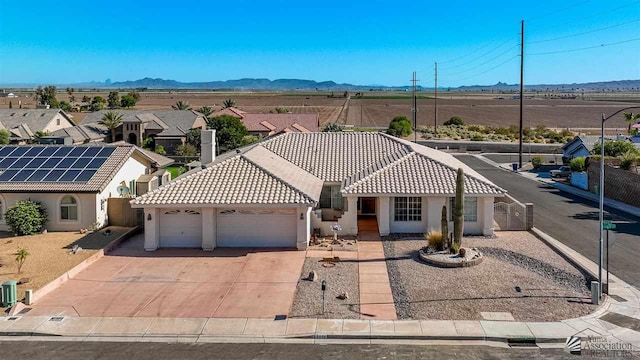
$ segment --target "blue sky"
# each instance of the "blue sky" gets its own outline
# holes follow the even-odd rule
[[[256,1],[238,0],[230,2],[206,1],[121,1],[101,2],[68,0],[61,2],[46,0],[0,1],[0,83],[69,83],[110,79],[120,81],[149,77],[191,81],[227,80],[245,77],[278,78],[298,78],[364,84],[407,85],[415,69],[423,86],[433,86],[433,61],[439,61],[439,83],[442,87],[469,84],[517,83],[519,79],[519,31],[521,18],[526,21],[525,54],[567,50],[640,38],[640,0],[494,1],[359,1]],[[619,45],[559,54],[525,56],[525,84],[640,79],[640,40]],[[610,29],[548,42],[533,42],[606,28]]]

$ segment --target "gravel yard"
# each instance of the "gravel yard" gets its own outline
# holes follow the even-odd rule
[[[18,298],[22,299],[25,289],[31,289],[36,290],[63,274],[130,229],[125,227],[110,227],[112,235],[108,237],[103,235],[104,230],[95,233],[81,234],[77,232],[51,232],[43,234],[15,237],[11,234],[4,232],[0,233],[0,283],[10,280],[30,279],[29,283],[18,285]],[[25,248],[29,254],[22,268],[22,272],[18,274],[15,259],[15,253],[20,248]],[[76,254],[68,254],[75,243],[84,249]]]
[[[317,258],[306,258],[290,314],[291,318],[317,318],[360,319],[359,304],[358,266],[357,262],[341,262],[335,263],[335,267],[323,267],[323,263]],[[322,315],[322,298],[321,283],[324,279],[327,284],[325,312]],[[311,271],[316,271],[318,278],[316,282],[305,280]],[[346,291],[349,297],[345,300],[341,300],[336,297]]]
[[[574,267],[541,241],[527,232],[498,232],[495,239],[483,238],[463,238],[463,247],[477,247],[485,256],[485,260],[477,266],[466,268],[439,268],[425,264],[418,259],[417,250],[426,245],[425,240],[384,240],[383,243],[393,295],[399,319],[482,320],[481,312],[510,312],[516,321],[554,321],[584,316],[597,308],[589,303],[589,291],[585,277]]]

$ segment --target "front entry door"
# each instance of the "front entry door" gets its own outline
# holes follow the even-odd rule
[[[375,198],[371,197],[372,198],[360,198],[361,204],[361,215],[375,215],[376,213],[376,203]]]

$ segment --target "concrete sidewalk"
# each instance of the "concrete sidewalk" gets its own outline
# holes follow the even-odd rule
[[[311,344],[338,343],[376,344],[383,343],[432,343],[479,344],[501,346],[520,343],[536,344],[540,347],[563,347],[568,336],[594,336],[610,342],[631,344],[635,351],[640,351],[640,292],[612,275],[609,287],[610,294],[596,312],[584,317],[554,322],[407,320],[289,319],[278,320],[249,318],[181,318],[47,317],[29,316],[0,318],[0,340],[121,341],[131,342],[146,341],[174,342],[301,343]],[[572,261],[591,272],[597,272],[597,265],[583,256],[543,233],[536,230],[536,234]]]

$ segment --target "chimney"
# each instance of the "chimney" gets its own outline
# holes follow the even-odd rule
[[[201,130],[201,155],[200,160],[202,165],[206,165],[213,162],[215,160],[216,152],[216,138],[215,136],[216,130],[213,129]]]

